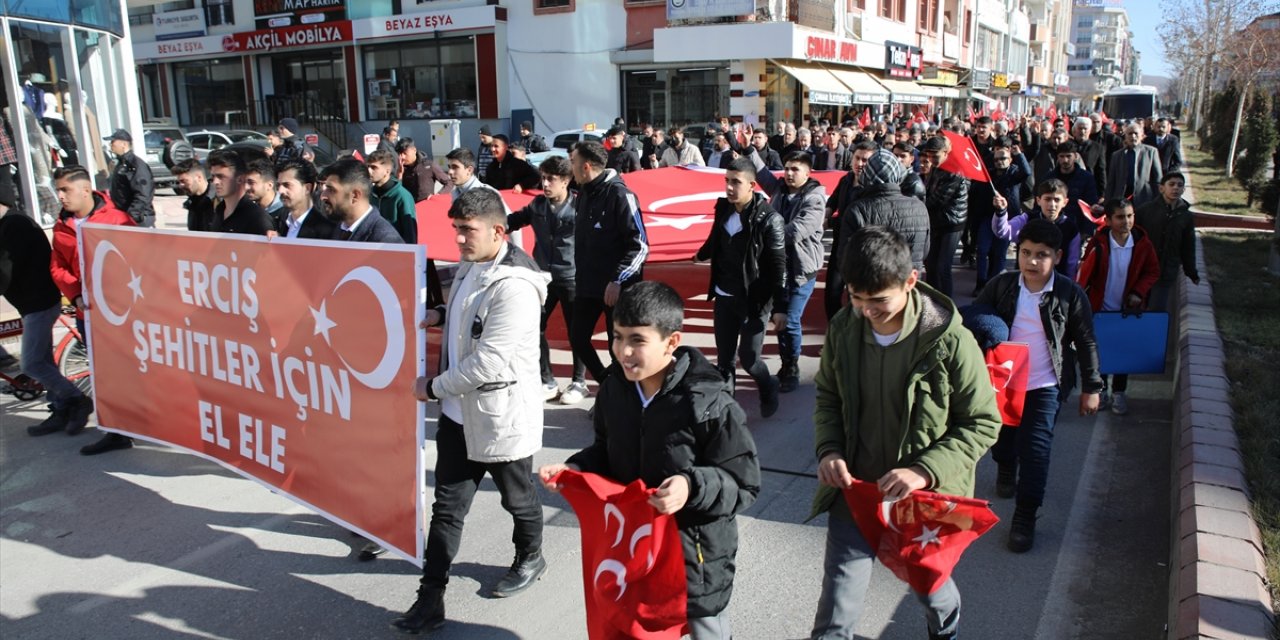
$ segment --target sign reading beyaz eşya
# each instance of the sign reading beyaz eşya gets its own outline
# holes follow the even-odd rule
[[[422,457],[424,406],[411,396],[413,380],[425,371],[424,334],[416,328],[423,314],[425,258],[422,246],[374,245],[222,234],[194,234],[85,224],[80,234],[85,296],[90,301],[89,338],[98,421],[104,429],[188,450],[245,475],[416,562],[422,557],[423,525]]]
[[[346,0],[253,0],[256,29],[266,29],[344,20],[346,19]]]

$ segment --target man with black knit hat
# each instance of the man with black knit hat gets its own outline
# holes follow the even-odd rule
[[[297,135],[300,129],[300,125],[296,119],[291,117],[281,118],[278,124],[277,131],[282,141],[281,146],[274,151],[273,158],[277,172],[290,162],[304,160],[314,162],[314,153],[302,138]]]
[[[530,121],[523,121],[520,125],[520,129],[521,137],[519,141],[528,153],[538,153],[551,150],[544,137],[533,132],[533,123]]]

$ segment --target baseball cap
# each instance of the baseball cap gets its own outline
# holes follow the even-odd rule
[[[127,131],[123,129],[117,129],[109,136],[103,139],[109,141],[121,140],[132,143],[133,141],[131,134]]]

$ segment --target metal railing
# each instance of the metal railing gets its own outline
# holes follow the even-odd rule
[[[262,100],[254,100],[253,113],[258,123],[267,126],[277,124],[281,118],[294,117],[301,125],[309,126],[339,149],[347,149],[349,145],[347,110],[344,101],[324,101],[307,96],[285,95],[274,95]]]

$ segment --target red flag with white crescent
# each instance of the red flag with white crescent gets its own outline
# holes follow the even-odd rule
[[[944,170],[961,175],[967,178],[983,182],[991,182],[989,175],[979,153],[971,140],[966,136],[942,129],[941,133],[951,142],[951,150],[947,158],[939,167]]]
[[[916,491],[897,501],[887,501],[875,483],[856,480],[843,492],[851,513],[865,540],[883,564],[917,593],[931,594],[944,585],[967,546],[1000,521],[986,501],[963,497]]]
[[[678,640],[687,630],[687,579],[682,544],[674,516],[659,514],[647,501],[651,492],[640,479],[625,486],[596,474],[567,470],[554,477],[578,518],[581,531],[583,576],[588,632],[590,640],[618,640],[629,639]]]
[[[1004,425],[1017,426],[1021,423],[1029,377],[1029,350],[1027,344],[1004,342],[998,344],[985,353],[986,363],[992,386],[996,393],[997,404]]]

